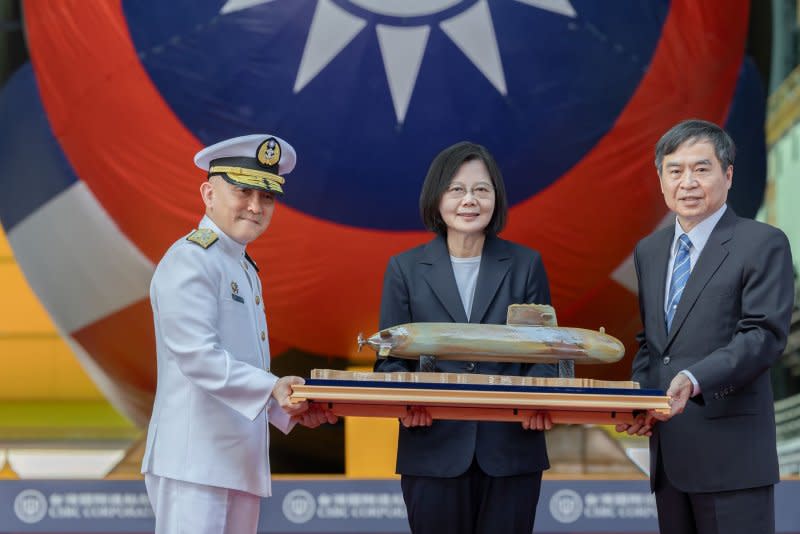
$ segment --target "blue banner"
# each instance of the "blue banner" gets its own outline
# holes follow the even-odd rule
[[[142,481],[2,481],[0,485],[0,534],[33,532],[42,533],[148,533],[154,530],[154,518]],[[284,479],[273,482],[273,497],[263,500],[259,528],[259,533],[409,533],[403,500],[398,480],[370,480],[348,479],[328,480]],[[655,502],[646,481],[572,480],[544,480],[536,518],[536,533],[657,533]],[[781,534],[800,534],[800,480],[782,481],[775,490],[777,532]]]

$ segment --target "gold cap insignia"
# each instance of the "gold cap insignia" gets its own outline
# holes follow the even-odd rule
[[[284,175],[294,170],[297,159],[295,150],[290,143],[276,136],[268,134],[253,134],[224,140],[204,148],[195,155],[194,161],[198,167],[207,171],[209,178],[216,175],[237,187],[269,191],[279,194],[283,194]]]
[[[280,143],[273,137],[269,137],[260,144],[256,153],[256,159],[263,167],[273,167],[279,163],[281,156],[281,150]]]

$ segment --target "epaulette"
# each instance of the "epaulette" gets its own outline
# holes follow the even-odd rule
[[[200,246],[205,249],[208,248],[216,242],[219,238],[213,230],[206,228],[202,228],[195,230],[187,236],[187,240]]]
[[[257,265],[253,259],[245,252],[245,257],[248,262],[253,266],[257,273],[258,271],[259,273],[259,269]]]

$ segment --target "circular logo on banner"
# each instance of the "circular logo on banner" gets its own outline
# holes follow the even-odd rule
[[[30,524],[39,522],[44,518],[47,512],[47,500],[43,493],[37,490],[31,489],[27,489],[19,493],[14,501],[14,511],[18,519],[23,522]]]
[[[301,489],[297,489],[289,492],[283,499],[282,508],[284,515],[290,522],[298,524],[306,523],[314,517],[316,510],[316,502],[314,496],[306,490]]]
[[[581,496],[575,491],[568,489],[562,489],[553,494],[550,500],[549,507],[551,514],[556,521],[563,523],[572,523],[576,521],[581,517],[583,509],[583,504]]]

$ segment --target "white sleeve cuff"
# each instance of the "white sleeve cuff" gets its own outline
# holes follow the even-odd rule
[[[268,421],[286,435],[293,429],[297,422],[291,418],[279,405],[272,396],[270,396],[267,405]]]
[[[698,381],[690,371],[686,370],[680,371],[689,378],[693,385],[693,390],[691,396],[693,397],[699,395],[701,392],[701,388]]]

